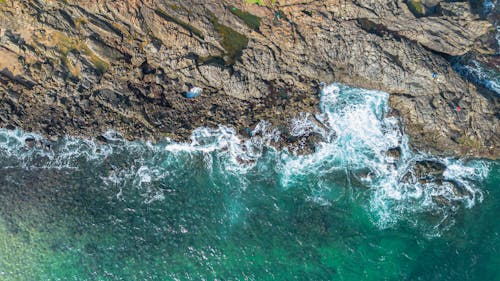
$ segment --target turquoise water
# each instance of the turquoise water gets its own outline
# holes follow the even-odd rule
[[[299,139],[310,134],[321,134],[324,139],[312,154],[298,156],[292,151],[277,151],[269,145],[281,137],[264,121],[256,127],[250,140],[240,140],[233,129],[222,126],[216,129],[201,128],[195,131],[190,142],[176,143],[166,140],[157,144],[124,141],[119,135],[108,131],[105,143],[69,138],[49,144],[37,135],[19,131],[0,130],[0,280],[455,280],[500,280],[500,188],[500,163],[476,160],[445,159],[410,151],[404,130],[395,117],[388,117],[387,93],[352,88],[334,84],[323,89],[320,112],[316,117],[305,115],[293,121],[291,133]],[[424,160],[446,166],[443,174],[420,174],[415,167]],[[388,154],[395,146],[400,148],[400,157]]]

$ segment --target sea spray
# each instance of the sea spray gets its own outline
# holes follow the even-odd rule
[[[481,161],[464,163],[459,160],[440,158],[411,150],[407,138],[397,117],[388,117],[388,94],[383,92],[348,87],[340,84],[332,84],[325,87],[322,91],[320,107],[321,112],[313,117],[305,113],[291,122],[290,134],[297,137],[314,133],[321,135],[324,141],[318,143],[315,152],[305,155],[297,155],[288,151],[276,151],[269,146],[272,141],[277,142],[280,137],[279,132],[270,129],[269,123],[261,122],[253,132],[254,137],[247,140],[241,140],[234,130],[224,127],[216,129],[201,128],[195,131],[190,143],[167,145],[166,150],[178,153],[200,153],[205,155],[205,159],[212,159],[212,154],[222,158],[220,171],[225,171],[238,179],[242,187],[252,184],[246,178],[245,174],[263,161],[264,149],[271,149],[264,157],[271,157],[276,164],[266,169],[273,169],[282,189],[296,188],[309,189],[309,199],[323,205],[331,204],[349,192],[353,181],[371,189],[371,198],[366,208],[372,213],[375,224],[382,228],[390,227],[401,221],[409,221],[416,224],[421,224],[419,214],[438,214],[438,218],[433,219],[434,223],[424,222],[422,227],[426,228],[430,235],[437,235],[454,223],[453,219],[449,219],[461,206],[470,208],[482,200],[482,192],[474,184],[487,176],[488,165]],[[422,183],[414,177],[415,165],[420,161],[432,161],[445,164],[447,168],[443,173],[445,180],[435,178]],[[396,147],[400,152],[399,159],[394,159],[388,152]],[[341,177],[346,179],[342,186],[337,183]],[[457,192],[457,184],[462,189]]]
[[[453,63],[453,69],[468,80],[473,82],[476,84],[486,88],[500,96],[500,73],[494,69],[488,67],[482,64],[475,60],[472,60],[466,63],[464,63],[458,60]],[[500,27],[497,27],[497,36],[499,36],[498,30]]]
[[[291,123],[302,126],[313,126],[307,129],[300,128],[300,131],[315,131],[323,135],[325,142],[320,143],[313,154],[298,157],[286,154],[280,174],[283,187],[301,187],[304,178],[315,178],[319,180],[313,183],[317,194],[312,197],[315,201],[326,203],[328,199],[320,197],[325,193],[324,175],[343,173],[348,180],[345,184],[350,185],[353,179],[372,190],[369,207],[375,222],[379,227],[384,228],[392,226],[401,220],[406,221],[419,222],[421,213],[438,215],[439,219],[430,225],[424,224],[430,235],[438,235],[442,229],[453,225],[453,219],[445,220],[461,206],[470,208],[483,197],[481,190],[476,187],[475,182],[485,179],[489,166],[482,161],[465,162],[454,159],[434,157],[425,153],[412,151],[409,146],[408,140],[398,119],[387,115],[390,110],[387,105],[388,93],[353,88],[337,84],[333,84],[323,88],[321,100],[321,114],[315,118],[321,120],[328,130],[313,125],[304,121]],[[432,178],[423,183],[414,177],[415,167],[419,161],[432,161],[445,164],[444,179]],[[389,154],[390,150],[396,148],[399,152],[399,160]],[[456,191],[458,185],[462,191]],[[340,188],[331,185],[331,189]],[[323,190],[318,196],[317,190]]]
[[[119,280],[195,280],[208,279],[291,280],[351,280],[416,279],[429,280],[441,274],[454,278],[481,271],[482,280],[493,280],[495,262],[484,258],[498,250],[498,224],[489,217],[498,213],[498,164],[491,169],[489,162],[442,158],[411,150],[403,127],[387,106],[388,94],[333,84],[322,89],[320,112],[316,115],[302,114],[292,121],[287,135],[283,135],[267,122],[260,122],[250,134],[251,138],[241,138],[233,128],[197,128],[189,141],[182,143],[165,140],[155,144],[144,142],[128,142],[112,130],[95,141],[66,137],[53,142],[35,134],[0,129],[0,275],[3,280],[94,280],[104,276]],[[319,136],[313,152],[304,155],[298,150],[275,149],[273,145],[292,135],[300,146],[309,136]]]
[[[26,169],[81,169],[89,165],[104,166],[99,176],[105,188],[116,188],[116,198],[123,200],[123,187],[139,189],[145,204],[164,199],[166,186],[193,172],[204,170],[217,185],[237,184],[233,186],[225,186],[236,194],[253,184],[252,177],[257,173],[268,171],[267,177],[275,177],[283,191],[296,188],[308,190],[310,200],[322,205],[335,204],[336,200],[352,195],[352,189],[369,188],[371,196],[365,207],[371,214],[375,224],[382,228],[390,227],[401,221],[410,221],[415,224],[429,224],[418,215],[432,213],[436,218],[428,226],[431,236],[441,232],[433,230],[450,227],[453,223],[453,214],[461,207],[470,208],[482,200],[483,194],[476,184],[487,176],[488,165],[481,161],[465,162],[457,159],[441,158],[410,150],[408,140],[398,119],[388,115],[390,109],[387,104],[388,94],[383,92],[348,87],[340,84],[330,84],[322,90],[320,112],[315,116],[303,114],[291,122],[290,134],[298,137],[315,133],[322,137],[314,152],[300,156],[291,151],[274,149],[272,144],[280,141],[280,133],[267,122],[263,121],[256,126],[248,139],[241,139],[234,129],[223,126],[216,128],[199,128],[194,131],[189,142],[179,143],[167,140],[157,144],[127,142],[116,133],[111,131],[103,135],[104,143],[67,137],[57,142],[50,142],[35,134],[4,130],[0,134],[0,150],[7,163],[3,168],[20,166]],[[433,161],[446,165],[442,178],[429,178],[424,181],[415,177],[415,166],[420,161]],[[30,149],[25,143],[26,139],[34,139],[36,145]],[[388,152],[397,148],[399,154],[396,158]],[[233,209],[241,204],[232,200]],[[121,159],[130,159],[124,165]]]

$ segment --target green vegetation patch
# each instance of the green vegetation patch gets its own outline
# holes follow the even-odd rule
[[[49,44],[53,44],[59,51],[61,55],[61,62],[68,67],[72,76],[77,77],[79,74],[79,69],[71,64],[67,57],[69,53],[75,51],[85,55],[95,68],[101,75],[108,71],[110,67],[110,64],[95,54],[84,42],[77,38],[71,38],[67,36],[61,32],[56,32],[52,34],[52,38],[48,42]]]
[[[202,64],[207,64],[224,65],[225,63],[225,62],[223,58],[219,56],[201,56],[203,57],[198,57],[198,61]]]
[[[160,9],[155,9],[155,13],[161,17],[166,20],[174,23],[182,27],[187,30],[191,33],[202,39],[204,39],[204,37],[201,31],[188,23],[184,22],[177,18],[168,14]]]
[[[243,50],[247,47],[249,39],[244,35],[236,31],[229,27],[219,23],[215,17],[211,17],[211,21],[216,31],[221,35],[222,39],[221,43],[226,52],[227,57],[226,64],[233,64],[241,57]]]
[[[108,63],[100,58],[85,45],[81,44],[80,48],[83,53],[89,58],[89,60],[94,66],[98,71],[101,74],[103,74],[109,70],[110,66]]]
[[[424,6],[421,2],[420,0],[409,0],[407,3],[409,9],[416,17],[420,17],[425,16],[426,12],[426,10]]]
[[[258,17],[252,14],[237,8],[233,6],[228,10],[232,11],[230,12],[242,20],[247,26],[256,31],[259,31],[261,19]]]
[[[480,141],[471,136],[466,135],[462,135],[457,141],[464,146],[473,148],[477,150],[481,150],[482,146],[483,147]]]
[[[262,6],[270,6],[275,4],[276,0],[245,0],[246,3],[251,4],[256,4]]]

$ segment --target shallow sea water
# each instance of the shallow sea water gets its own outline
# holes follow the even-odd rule
[[[240,140],[233,129],[222,126],[216,129],[200,128],[195,131],[190,142],[176,143],[166,140],[157,144],[124,141],[117,133],[107,132],[105,143],[69,138],[51,144],[36,135],[19,131],[0,130],[0,280],[455,280],[500,280],[500,163],[480,160],[444,159],[412,151],[399,120],[388,115],[387,94],[335,84],[324,87],[322,92],[320,113],[315,117],[305,115],[293,121],[291,133],[299,138],[312,133],[322,135],[324,139],[312,154],[298,156],[292,151],[278,151],[268,145],[281,137],[264,121],[256,127],[250,140]],[[418,179],[414,167],[418,161],[435,161],[447,166],[443,176]],[[388,151],[395,147],[401,147],[400,160],[389,156]],[[33,138],[33,148],[26,145],[26,138]]]

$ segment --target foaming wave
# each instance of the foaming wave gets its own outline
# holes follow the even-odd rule
[[[348,173],[372,167],[372,174],[366,176],[378,175],[385,171],[386,167],[382,160],[386,158],[385,153],[391,148],[397,147],[400,143],[402,135],[395,118],[382,118],[385,112],[384,103],[388,97],[387,93],[345,87],[337,84],[333,84],[325,88],[322,93],[321,102],[322,113],[315,118],[321,121],[328,130],[322,128],[311,123],[311,130],[323,136],[324,141],[319,143],[315,153],[298,157],[291,155],[285,155],[281,180],[284,187],[300,183],[301,175],[319,172],[325,173],[335,171],[344,171]],[[303,121],[294,124],[308,124]]]
[[[65,138],[56,142],[48,140],[37,134],[23,132],[20,130],[10,130],[0,129],[0,151],[5,158],[3,168],[14,167],[21,167],[25,169],[78,169],[77,159],[94,160],[101,159],[112,153],[111,147],[102,145],[90,140],[71,138]]]
[[[297,131],[322,133],[324,141],[319,143],[315,153],[298,157],[284,153],[280,171],[282,187],[287,188],[303,186],[306,178],[316,177],[316,181],[311,183],[311,200],[323,204],[331,204],[332,200],[328,197],[333,189],[350,187],[354,183],[370,188],[371,196],[368,207],[376,224],[382,228],[390,227],[403,220],[418,225],[421,221],[420,214],[434,216],[432,223],[424,222],[429,235],[436,235],[454,223],[452,216],[461,207],[469,208],[482,201],[483,195],[475,183],[485,178],[488,172],[488,166],[484,161],[464,162],[456,159],[440,158],[411,150],[398,118],[388,116],[388,94],[383,92],[353,88],[337,84],[333,84],[323,88],[321,100],[321,113],[315,119],[320,120],[327,130],[305,120],[291,122],[293,126],[300,126]],[[338,181],[327,181],[338,176],[339,172],[348,179],[343,186],[339,186]]]
[[[472,60],[467,64],[462,64],[458,62],[453,65],[454,69],[460,74],[466,78],[500,95],[500,75],[496,70],[490,69],[476,61]],[[497,40],[498,42],[499,31],[500,27],[497,27]]]
[[[0,155],[4,164],[0,169],[19,167],[28,170],[38,169],[91,170],[104,188],[112,189],[117,199],[127,201],[131,191],[137,191],[145,204],[162,201],[173,186],[178,186],[194,174],[201,174],[201,180],[211,181],[214,187],[222,187],[232,191],[227,203],[232,221],[237,222],[239,214],[246,208],[235,198],[259,177],[269,177],[271,183],[277,183],[282,191],[295,188],[303,190],[307,200],[323,206],[331,205],[344,197],[351,201],[353,195],[361,191],[368,191],[369,196],[365,208],[372,216],[374,223],[381,228],[391,227],[400,222],[406,222],[423,227],[429,235],[435,235],[454,224],[454,213],[463,208],[470,208],[483,199],[483,194],[476,184],[487,176],[489,167],[484,161],[465,162],[457,159],[440,158],[411,150],[406,136],[398,118],[389,115],[388,94],[383,92],[354,88],[338,84],[324,86],[321,93],[320,111],[317,115],[304,114],[291,121],[289,134],[294,137],[316,135],[320,136],[312,153],[299,156],[293,151],[273,149],[273,145],[281,141],[281,133],[268,122],[262,121],[250,132],[251,138],[242,139],[234,129],[223,126],[216,128],[198,128],[193,132],[189,142],[180,143],[167,140],[157,144],[125,141],[118,133],[111,131],[103,135],[103,142],[70,138],[64,138],[56,142],[47,141],[40,136],[19,131],[0,130]]]
[[[151,202],[155,200],[161,200],[161,191],[155,187],[155,182],[164,178],[169,174],[167,170],[155,168],[158,163],[153,155],[159,155],[163,150],[159,147],[148,143],[132,142],[126,142],[117,132],[109,131],[102,135],[105,142],[68,137],[53,141],[48,140],[37,134],[23,132],[19,130],[10,130],[0,129],[0,156],[2,163],[0,170],[8,171],[21,169],[27,171],[56,170],[70,175],[85,171],[101,180],[102,188],[118,188],[116,198],[122,199],[123,187],[130,186],[140,190],[145,202]]]
[[[301,188],[307,191],[309,200],[321,205],[331,205],[342,197],[352,193],[352,187],[369,187],[371,196],[367,208],[371,213],[375,224],[382,228],[391,227],[402,221],[420,225],[422,216],[432,215],[432,222],[424,222],[429,235],[434,235],[453,225],[453,214],[462,207],[469,208],[482,201],[483,194],[476,184],[487,176],[489,166],[483,161],[464,162],[460,160],[436,157],[411,150],[398,118],[389,115],[388,94],[384,92],[354,88],[338,84],[323,87],[320,105],[321,113],[314,116],[303,114],[291,122],[290,135],[297,137],[318,134],[322,140],[317,143],[314,153],[303,155],[297,155],[286,150],[264,153],[280,140],[280,134],[266,122],[261,122],[252,133],[252,138],[241,140],[234,129],[221,126],[217,129],[201,128],[195,130],[189,143],[171,143],[165,147],[166,151],[181,155],[204,155],[204,161],[212,166],[216,157],[220,170],[240,180],[240,186],[244,188],[249,184],[246,174],[261,163],[267,163],[271,157],[275,166],[266,169],[273,169],[282,189]]]
[[[216,129],[203,127],[197,129],[193,132],[189,143],[171,143],[165,146],[165,150],[175,154],[197,154],[201,153],[206,156],[205,161],[212,163],[212,157],[224,158],[223,165],[223,170],[238,173],[244,173],[254,167],[258,160],[262,157],[265,150],[273,148],[271,144],[280,141],[279,131],[272,127],[270,123],[262,120],[251,133],[252,137],[246,140],[241,139],[233,128],[229,128],[224,126],[220,126]]]

